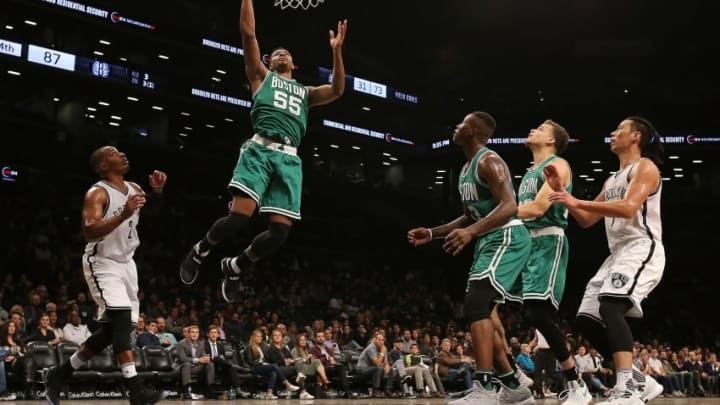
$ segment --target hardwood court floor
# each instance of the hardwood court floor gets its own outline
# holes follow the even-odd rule
[[[354,400],[336,399],[314,400],[288,400],[284,399],[274,400],[257,400],[241,399],[243,400],[225,401],[192,401],[168,400],[158,403],[164,405],[208,405],[217,404],[240,405],[329,405],[333,404],[344,405],[444,405],[450,401],[443,399],[360,399]],[[720,404],[720,397],[713,398],[658,398],[651,404],[666,405],[707,405],[711,404],[716,405]],[[62,405],[127,405],[128,401],[112,400],[67,400],[62,401]],[[38,405],[46,405],[46,401],[14,401],[5,403],[9,404]],[[554,399],[537,400],[537,405],[555,405],[560,403]]]

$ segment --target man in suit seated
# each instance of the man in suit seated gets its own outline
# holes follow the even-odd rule
[[[142,348],[146,346],[155,345],[160,345],[160,340],[157,334],[158,328],[156,321],[152,320],[148,324],[145,331],[138,335],[136,341],[137,347]]]
[[[217,325],[212,325],[208,328],[207,339],[205,342],[205,352],[210,355],[211,362],[214,366],[216,372],[223,376],[223,381],[227,383],[229,381],[231,384],[231,390],[235,390],[238,396],[245,398],[249,396],[249,393],[242,391],[240,387],[240,383],[237,370],[233,367],[233,363],[225,357],[225,343],[219,340],[219,331]]]
[[[177,355],[181,368],[181,380],[183,388],[183,398],[194,400],[202,399],[202,396],[191,392],[192,375],[196,376],[205,373],[206,393],[208,397],[212,397],[213,395],[210,389],[214,383],[215,368],[214,364],[211,360],[209,353],[206,352],[205,345],[199,341],[199,329],[197,325],[191,325],[188,331],[188,338],[181,340],[177,345]]]

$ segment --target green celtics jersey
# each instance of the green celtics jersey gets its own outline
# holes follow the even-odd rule
[[[559,158],[558,156],[552,155],[540,164],[529,169],[522,179],[519,187],[518,196],[518,205],[521,206],[529,202],[534,201],[539,191],[542,187],[544,183],[543,168],[553,161]],[[534,229],[552,226],[557,226],[565,229],[567,225],[568,210],[563,204],[552,204],[542,217],[524,219],[524,224],[530,229]],[[567,187],[568,192],[572,193],[572,182]]]
[[[479,160],[485,153],[492,152],[489,148],[484,147],[476,153],[476,154],[470,162],[465,164],[460,173],[458,188],[465,213],[475,222],[488,215],[498,204],[492,195],[487,184],[477,177],[477,164]]]
[[[309,106],[309,89],[296,81],[284,78],[271,71],[267,75],[261,85],[254,94],[254,102],[250,114],[254,132],[262,136],[279,136],[287,144],[297,147],[306,131]]]

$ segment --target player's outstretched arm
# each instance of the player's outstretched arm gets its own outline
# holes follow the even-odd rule
[[[493,197],[498,203],[488,215],[464,228],[460,228],[453,231],[445,238],[443,249],[453,255],[458,255],[467,244],[476,237],[492,231],[505,224],[511,217],[517,213],[517,206],[508,168],[504,161],[497,154],[492,153],[486,155],[479,160],[477,167],[477,174],[478,178],[484,179],[488,186]]]
[[[623,199],[615,201],[604,201],[604,189],[594,201],[577,200],[566,193],[551,193],[550,200],[554,202],[560,202],[567,206],[572,215],[577,218],[576,212],[586,217],[592,216],[596,223],[601,217],[631,218],[638,211],[649,195],[659,187],[661,181],[659,171],[653,162],[648,159],[642,159],[630,173],[631,179]],[[578,222],[585,227],[583,223]]]
[[[347,20],[338,21],[337,32],[337,36],[331,29],[329,33],[330,39],[330,45],[333,51],[333,62],[332,83],[329,85],[324,85],[316,87],[310,87],[309,101],[311,106],[315,106],[327,104],[337,99],[343,94],[345,87],[345,72],[342,54],[342,46],[344,42],[347,30]]]
[[[560,190],[564,190],[571,182],[571,173],[568,163],[563,159],[557,159],[550,165],[546,166],[546,169],[551,167],[556,172],[557,177],[560,181],[559,185],[553,184],[546,180],[533,201],[528,202],[518,207],[518,217],[522,219],[528,219],[542,217],[552,204],[548,197],[551,192],[553,192],[553,187],[559,187]]]
[[[94,241],[99,239],[110,233],[133,214],[138,209],[142,207],[145,203],[145,197],[141,194],[135,194],[130,197],[121,213],[106,220],[102,219],[104,215],[104,208],[108,203],[106,191],[99,187],[92,187],[85,195],[81,219],[82,220],[81,227],[84,238],[88,241]]]
[[[471,219],[466,215],[462,215],[453,221],[434,228],[416,228],[409,231],[408,230],[407,237],[409,243],[414,246],[419,246],[430,242],[433,238],[446,236],[455,229],[464,227],[472,223]]]
[[[252,0],[242,0],[239,23],[242,40],[246,73],[253,94],[260,86],[268,71],[262,61],[259,45],[255,33],[255,24],[254,9]]]

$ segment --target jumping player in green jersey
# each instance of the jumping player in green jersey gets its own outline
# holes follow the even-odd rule
[[[474,261],[469,271],[465,300],[465,317],[470,326],[477,365],[476,370],[476,382],[468,395],[449,404],[456,405],[482,403],[492,404],[497,403],[529,404],[535,402],[528,388],[519,384],[505,355],[505,345],[500,339],[490,315],[496,303],[505,301],[511,288],[520,274],[530,252],[530,237],[525,225],[516,217],[517,207],[509,170],[503,159],[495,152],[485,147],[496,126],[492,116],[484,112],[474,112],[467,115],[457,127],[452,140],[461,147],[468,161],[460,172],[459,190],[464,211],[463,215],[450,223],[433,228],[416,228],[409,231],[407,237],[410,244],[417,246],[428,243],[435,237],[444,237],[443,249],[449,254],[457,255],[475,239]],[[500,394],[495,392],[491,378],[495,370],[502,384]],[[492,367],[495,359],[497,368]]]
[[[297,154],[297,148],[306,130],[309,107],[331,103],[343,94],[345,86],[345,73],[342,56],[342,47],[347,29],[347,20],[338,22],[337,35],[331,30],[329,34],[333,58],[332,84],[314,87],[301,85],[292,78],[293,59],[289,51],[283,48],[276,48],[271,54],[268,68],[262,63],[260,49],[255,34],[255,20],[252,0],[242,0],[240,15],[240,25],[246,70],[254,101],[250,114],[254,135],[240,148],[240,155],[228,188],[233,197],[230,214],[216,221],[202,240],[195,244],[181,265],[180,276],[183,283],[192,284],[197,277],[200,265],[213,247],[245,229],[256,210],[269,215],[269,229],[256,236],[251,244],[238,257],[228,257],[221,260],[221,269],[225,277],[222,283],[222,295],[227,302],[234,302],[238,296],[241,269],[247,269],[251,264],[273,252],[284,243],[294,220],[299,220],[302,176],[301,161]]]
[[[559,124],[551,120],[546,120],[528,134],[525,144],[533,155],[533,166],[528,169],[521,181],[518,192],[518,217],[522,219],[530,234],[532,250],[523,271],[520,296],[530,321],[543,335],[560,363],[568,385],[568,394],[563,405],[586,405],[592,400],[587,387],[579,377],[576,368],[574,359],[566,347],[565,338],[554,319],[554,314],[558,309],[564,290],[569,249],[565,230],[567,226],[568,209],[560,204],[552,204],[548,197],[553,190],[545,181],[543,169],[551,164],[555,169],[565,190],[572,192],[572,175],[569,163],[558,155],[564,152],[569,142],[568,132]]]

